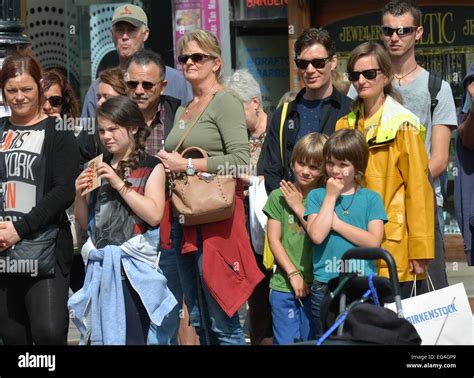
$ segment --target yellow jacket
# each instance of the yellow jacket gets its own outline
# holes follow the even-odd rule
[[[368,188],[375,191],[381,195],[388,217],[388,221],[385,225],[385,232],[382,247],[391,253],[396,261],[398,274],[400,282],[413,281],[415,277],[409,271],[409,260],[434,259],[434,193],[429,180],[428,159],[423,140],[424,127],[419,123],[419,119],[412,113],[387,95],[380,122],[374,129],[368,131],[366,137],[369,147],[369,157],[367,169],[365,175],[365,183]],[[363,134],[365,130],[363,113],[359,110],[339,119],[336,125],[336,130],[347,128],[353,129],[357,126]],[[388,270],[385,262],[378,262],[379,275],[388,277]],[[425,276],[417,276],[417,279],[423,279]]]

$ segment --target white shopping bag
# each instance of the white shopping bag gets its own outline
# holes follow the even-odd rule
[[[251,184],[249,187],[249,212],[250,232],[252,244],[256,253],[262,255],[264,250],[265,236],[267,217],[262,210],[266,203],[268,197],[264,185],[264,179],[260,183],[258,177],[253,177]]]
[[[465,289],[463,283],[459,283],[445,288],[409,298],[401,301],[403,310],[404,316],[416,329],[422,340],[422,345],[472,345],[472,314]],[[388,308],[396,312],[395,303],[384,304]]]

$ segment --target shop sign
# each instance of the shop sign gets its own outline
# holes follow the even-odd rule
[[[239,0],[236,4],[237,11],[235,13],[235,20],[264,19],[287,18],[287,10],[288,0]]]
[[[448,47],[470,45],[474,45],[474,6],[453,6],[449,7],[421,7],[423,13],[422,22],[424,29],[423,38],[417,43],[421,47],[427,48],[438,47]],[[381,12],[377,12],[351,18],[326,26],[325,27],[336,41],[338,51],[350,51],[360,44],[367,41],[379,41],[383,38],[380,30],[381,22]]]

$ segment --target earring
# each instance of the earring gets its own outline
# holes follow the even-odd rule
[[[256,110],[256,116],[259,117],[260,110],[258,107]]]

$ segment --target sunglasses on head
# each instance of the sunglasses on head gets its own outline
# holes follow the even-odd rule
[[[381,71],[381,69],[369,69],[361,71],[356,71],[348,72],[348,78],[350,81],[355,82],[359,80],[361,74],[368,80],[373,80],[376,78],[378,70],[379,71]]]
[[[193,63],[197,63],[201,62],[206,59],[210,57],[211,56],[206,54],[200,53],[192,53],[194,54],[184,55],[179,55],[178,58],[179,63],[184,64],[190,59],[191,59]]]
[[[51,96],[45,99],[50,103],[51,106],[56,107],[62,106],[64,104],[64,100],[63,97],[59,96]]]
[[[132,89],[136,89],[141,82],[141,85],[144,90],[150,90],[156,85],[160,83],[161,83],[161,81],[157,83],[146,81],[138,82],[140,81],[126,81],[126,84],[127,88]]]
[[[414,26],[409,27],[405,27],[391,28],[387,26],[383,26],[382,25],[381,30],[384,36],[389,37],[393,36],[394,31],[398,36],[402,36],[410,34],[414,31],[416,31],[417,27],[412,27]]]
[[[310,63],[311,63],[313,67],[317,69],[321,69],[325,67],[326,63],[326,61],[330,60],[333,56],[327,56],[329,57],[309,60],[307,60],[296,58],[295,61],[296,66],[300,69],[306,69]]]

